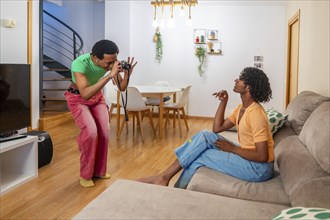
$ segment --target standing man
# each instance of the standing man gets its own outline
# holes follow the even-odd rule
[[[107,40],[101,40],[96,42],[92,49],[92,53],[83,54],[74,60],[71,67],[72,77],[72,83],[65,95],[67,101],[68,107],[71,112],[76,124],[80,129],[80,133],[77,139],[80,155],[80,185],[83,187],[94,187],[93,177],[100,178],[110,178],[110,174],[106,172],[107,164],[108,141],[110,131],[108,110],[102,90],[105,85],[110,81],[117,85],[119,90],[124,91],[127,87],[129,78],[137,62],[133,63],[135,58],[128,57],[128,68],[123,68],[117,57],[119,50],[117,46],[114,42]],[[123,72],[124,78],[118,73]]]
[[[233,91],[239,94],[242,102],[231,114],[228,118],[224,118],[226,106],[229,98],[227,91],[222,90],[213,94],[220,102],[214,119],[212,131],[202,131],[198,133],[175,150],[176,160],[164,171],[158,175],[140,179],[137,181],[162,185],[168,185],[171,178],[183,168],[183,171],[175,185],[180,188],[186,188],[192,177],[198,168],[204,166],[243,180],[256,182],[265,181],[272,178],[274,170],[273,166],[274,156],[273,146],[274,144],[267,117],[263,107],[259,104],[270,100],[272,93],[268,78],[263,71],[252,67],[248,67],[243,70],[238,79],[235,80],[235,85]],[[234,143],[226,139],[217,133],[230,129],[233,125],[237,127],[239,144]]]

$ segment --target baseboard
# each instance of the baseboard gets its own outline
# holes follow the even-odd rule
[[[212,120],[215,118],[213,117],[198,116],[194,116],[186,115],[187,117],[187,119],[193,119],[208,120]],[[159,117],[158,116],[158,113],[153,113],[152,117],[155,118]],[[116,113],[113,113],[112,116],[112,118],[116,118]],[[173,116],[173,114],[171,113],[169,113],[169,117],[172,118]],[[124,117],[124,115],[122,114],[119,116]],[[164,114],[164,118],[165,120],[165,116]]]

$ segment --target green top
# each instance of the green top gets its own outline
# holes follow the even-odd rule
[[[76,82],[76,78],[75,80],[74,72],[78,72],[84,74],[87,78],[89,85],[93,85],[97,83],[99,79],[103,77],[107,71],[104,69],[94,64],[93,60],[92,62],[91,54],[87,53],[89,54],[84,54],[78,57],[73,61],[71,66],[72,80],[75,84]]]

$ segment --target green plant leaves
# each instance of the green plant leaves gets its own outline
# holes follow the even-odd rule
[[[200,47],[196,47],[195,50],[195,54],[199,61],[199,65],[197,66],[197,70],[200,77],[202,77],[205,71],[205,62],[207,53],[206,52],[206,48],[201,46]]]
[[[160,32],[158,32],[154,35],[156,35],[156,51],[155,60],[160,64],[162,60],[163,56],[163,46],[162,37]]]

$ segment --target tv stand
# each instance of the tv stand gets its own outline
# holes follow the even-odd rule
[[[1,178],[0,185],[0,195],[12,189],[17,187],[30,180],[38,176],[38,136],[25,136],[25,138],[21,138],[5,142],[6,143],[0,143],[0,174]]]
[[[0,137],[0,143],[7,142],[13,140],[19,139],[27,137],[26,135],[24,135],[16,134],[11,136],[5,137]]]

